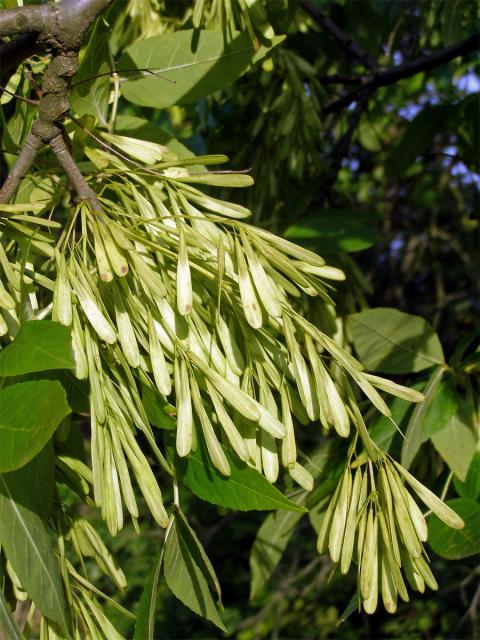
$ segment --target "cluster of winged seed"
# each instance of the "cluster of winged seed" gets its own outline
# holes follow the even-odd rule
[[[353,474],[349,463],[328,507],[319,532],[317,546],[320,553],[329,552],[332,560],[340,565],[341,573],[346,574],[354,558],[358,568],[358,591],[359,603],[368,614],[376,610],[380,593],[386,610],[391,613],[396,612],[398,597],[407,602],[409,598],[402,571],[412,589],[423,593],[426,585],[436,590],[437,584],[428,564],[428,558],[422,543],[427,541],[428,531],[426,521],[418,505],[402,481],[402,475],[424,504],[449,526],[461,529],[464,524],[460,517],[400,465],[386,456],[380,456],[376,463],[369,462],[364,472],[360,465]]]
[[[385,416],[391,413],[375,387],[415,402],[422,399],[421,394],[362,371],[362,365],[319,327],[306,320],[297,310],[303,295],[311,296],[332,307],[328,279],[339,280],[344,275],[315,254],[265,230],[253,227],[242,220],[251,213],[241,206],[219,200],[193,187],[192,183],[241,186],[252,181],[247,175],[188,170],[188,166],[218,162],[218,156],[177,160],[163,147],[143,142],[141,161],[151,152],[156,156],[155,171],[136,171],[132,178],[128,163],[96,149],[87,154],[103,168],[99,198],[103,210],[94,210],[84,202],[76,207],[58,236],[41,232],[22,221],[22,233],[30,228],[29,252],[48,259],[42,263],[30,258],[25,262],[34,282],[53,291],[52,318],[71,328],[77,377],[90,379],[91,447],[94,498],[113,534],[123,526],[125,508],[134,521],[139,515],[131,480],[132,474],[158,524],[167,527],[168,519],[158,483],[136,436],[142,431],[159,465],[169,474],[173,473],[157,444],[141,398],[145,390],[153,393],[166,415],[176,414],[176,448],[179,456],[187,456],[202,440],[214,466],[227,477],[231,471],[223,447],[230,447],[240,458],[275,483],[282,465],[297,483],[310,490],[314,481],[297,460],[294,425],[318,421],[326,429],[334,428],[341,437],[347,437],[353,425],[368,447],[369,439],[356,401],[360,390]],[[5,254],[0,256],[9,287],[16,286],[14,267],[23,246],[20,242],[13,261]],[[139,148],[128,138],[109,136],[127,154]],[[19,234],[18,221],[6,218],[9,234]],[[28,223],[48,220],[31,216]],[[11,307],[6,288],[4,306]]]

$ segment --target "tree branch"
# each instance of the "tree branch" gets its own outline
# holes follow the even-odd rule
[[[315,6],[308,0],[300,0],[300,7],[313,18],[313,20],[329,33],[348,53],[358,60],[367,68],[372,70],[377,67],[376,60],[346,33],[339,28],[328,16]]]
[[[437,53],[430,56],[425,56],[390,69],[376,72],[368,80],[368,77],[364,78],[362,87],[348,93],[326,107],[323,111],[324,115],[337,112],[347,107],[353,102],[357,100],[361,92],[366,89],[372,92],[381,87],[390,85],[400,80],[437,67],[449,62],[457,57],[464,56],[480,49],[480,35],[478,32],[460,42]]]
[[[49,141],[49,145],[56,156],[60,165],[68,176],[73,187],[76,192],[79,199],[88,201],[94,211],[101,211],[102,208],[94,191],[90,188],[72,156],[69,150],[63,133]]]
[[[5,9],[0,11],[0,37],[10,36],[19,34],[34,33],[38,33],[43,31],[50,25],[55,12],[55,6],[50,4],[48,5],[34,5],[12,9]]]
[[[14,195],[24,177],[26,176],[32,165],[38,152],[42,145],[41,138],[30,131],[27,137],[16,162],[0,191],[0,203],[5,204],[9,202]]]

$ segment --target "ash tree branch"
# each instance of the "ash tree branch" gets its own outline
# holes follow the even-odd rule
[[[381,87],[393,84],[402,79],[408,78],[421,72],[427,71],[447,63],[458,57],[467,55],[480,49],[480,33],[477,32],[464,40],[429,56],[423,56],[414,60],[393,68],[373,73],[370,78],[367,76],[361,79],[363,86],[359,89],[351,91],[326,107],[323,111],[324,115],[337,112],[347,107],[353,102],[357,100],[361,92],[368,89],[371,93]]]
[[[71,182],[79,197],[90,202],[95,209],[100,209],[100,205],[94,193],[87,184],[71,155],[64,136],[63,122],[70,108],[69,95],[71,79],[78,69],[78,53],[89,27],[101,12],[107,9],[113,0],[62,0],[55,4],[35,5],[0,11],[0,37],[20,35],[11,41],[0,45],[0,53],[14,52],[18,61],[25,59],[18,46],[18,42],[28,42],[33,48],[39,46],[52,53],[52,58],[43,77],[43,93],[40,99],[38,116],[34,123],[17,160],[0,191],[0,203],[6,203],[13,197],[21,181],[29,171],[42,144],[48,143]],[[11,73],[14,62],[4,74]]]
[[[374,70],[377,66],[376,60],[346,33],[342,30],[332,21],[330,17],[325,14],[308,0],[300,0],[300,5],[303,10],[310,15],[315,22],[332,36],[346,51],[350,55],[351,55],[363,64],[367,69]]]
[[[42,139],[30,131],[27,137],[16,162],[0,191],[0,204],[7,204],[14,195],[23,179],[29,171],[42,144]]]

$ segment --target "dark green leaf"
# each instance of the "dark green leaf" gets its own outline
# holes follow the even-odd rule
[[[408,124],[404,133],[397,144],[393,148],[389,160],[389,168],[393,177],[402,177],[410,166],[414,163],[417,157],[425,152],[432,146],[434,137],[439,131],[444,131],[452,128],[457,120],[458,113],[455,105],[428,105]]]
[[[63,419],[71,411],[68,405],[65,392],[59,382],[43,380],[13,384],[0,391],[0,405],[2,409],[0,417],[0,472],[8,472],[19,468],[25,464],[41,451]]]
[[[269,515],[258,530],[250,555],[251,582],[250,583],[250,598],[254,599],[268,580],[278,564],[298,522],[304,514],[288,511],[279,510]],[[295,502],[303,506],[306,498],[305,491]]]
[[[32,460],[18,470],[2,474],[4,480],[8,487],[13,500],[39,515],[42,519],[46,520],[51,516],[55,486],[54,468],[54,454],[52,442],[49,442]]]
[[[460,529],[454,529],[449,527],[441,521],[434,515],[431,516],[428,523],[428,540],[430,545],[435,552],[442,557],[447,559],[454,560],[472,556],[480,553],[480,510],[479,505],[476,501],[465,498],[459,498],[450,500],[445,503],[450,507],[464,520],[465,524],[464,528]]]
[[[397,374],[417,372],[430,367],[443,364],[444,360],[443,350],[437,335],[425,319],[418,316],[407,314],[392,308],[374,308],[349,316],[349,324],[354,345],[360,360],[367,370]]]
[[[212,596],[204,570],[203,563],[199,565],[198,558],[202,552],[192,542],[191,538],[185,538],[184,530],[176,517],[170,527],[165,541],[164,570],[164,576],[168,586],[176,597],[194,612],[209,620],[222,630],[226,630],[221,620],[219,613]]]
[[[464,483],[456,477],[454,479],[455,488],[460,496],[477,500],[480,496],[480,451],[476,451],[472,459]]]
[[[176,422],[171,416],[166,413],[164,407],[168,405],[157,392],[156,393],[148,387],[143,385],[142,388],[142,402],[149,422],[158,428],[169,430],[176,430]]]
[[[455,390],[451,380],[447,379],[440,382],[435,391],[433,398],[426,408],[423,418],[423,430],[425,434],[431,436],[442,430],[457,411],[458,402]]]
[[[155,562],[145,583],[139,603],[134,633],[133,640],[154,640],[155,612],[156,607],[158,583],[163,559],[164,549],[163,547]]]
[[[58,624],[65,632],[68,628],[67,615],[68,610],[63,591],[57,559],[54,555],[46,525],[37,513],[33,512],[29,507],[14,501],[7,475],[0,475],[0,543],[6,555],[25,590],[43,614]]]
[[[13,342],[0,352],[0,376],[16,376],[33,372],[55,369],[75,369],[75,364],[73,358],[70,333],[69,329],[58,323],[45,320],[36,320],[27,323],[21,327]]]
[[[358,591],[355,591],[344,610],[340,616],[337,623],[337,627],[347,620],[354,612],[359,610],[359,596]]]
[[[436,449],[450,468],[460,480],[465,481],[469,467],[474,455],[477,443],[477,439],[470,425],[468,414],[461,408],[458,413],[452,416],[442,430],[434,434],[431,438],[433,444]]]
[[[429,405],[434,397],[439,384],[445,371],[442,367],[438,367],[433,373],[423,391],[425,398],[423,402],[416,404],[407,427],[401,453],[401,463],[405,468],[409,468],[423,443],[428,440],[428,436],[424,432],[423,427],[424,417]]]
[[[377,240],[377,234],[374,224],[376,217],[347,211],[331,210],[325,211],[321,211],[305,217],[287,228],[284,234],[285,237],[298,243],[314,249],[321,254],[335,253],[340,251],[351,252],[357,252],[372,246]]]
[[[300,512],[305,512],[304,508],[297,505],[287,498],[273,486],[257,471],[249,467],[230,454],[226,448],[224,451],[230,465],[231,471],[230,477],[223,476],[211,463],[203,448],[199,447],[198,451],[188,457],[183,482],[199,497],[209,502],[225,507],[242,511],[283,509]]]
[[[256,53],[248,33],[233,33],[230,42],[226,43],[222,31],[204,30],[183,30],[173,33],[168,33],[137,41],[127,49],[120,59],[118,65],[118,70],[122,78],[121,90],[124,97],[135,104],[160,108],[164,108],[176,104],[188,104],[231,84],[241,76],[253,62],[257,61],[266,55],[271,47],[261,46]],[[276,45],[285,38],[274,37],[272,46]]]
[[[78,72],[75,76],[70,94],[70,98],[74,112],[79,116],[90,114],[94,116],[100,125],[105,126],[107,122],[108,108],[110,92],[110,84],[111,60],[108,37],[109,29],[103,20],[98,20],[95,26],[80,65]]]

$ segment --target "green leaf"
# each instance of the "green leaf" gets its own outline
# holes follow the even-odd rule
[[[61,422],[71,411],[67,401],[65,391],[57,381],[49,381],[43,380],[14,384],[5,388],[0,391],[0,405],[2,409],[0,417],[0,472],[8,472],[19,468],[25,464],[41,451]]]
[[[14,620],[10,608],[2,591],[0,588],[0,630],[6,635],[2,636],[11,640],[21,640],[21,633]]]
[[[428,523],[428,541],[435,553],[444,558],[451,560],[456,560],[479,554],[480,552],[480,510],[479,505],[476,501],[465,498],[458,498],[445,502],[465,521],[465,526],[461,529],[454,529],[449,527],[441,521],[434,515],[431,516]]]
[[[431,437],[432,442],[435,448],[450,468],[460,480],[464,481],[466,477],[477,446],[477,439],[473,431],[470,426],[471,422],[465,404],[460,407],[459,412],[452,416],[443,429]]]
[[[202,446],[197,451],[188,457],[183,481],[198,497],[209,502],[228,508],[242,511],[255,510],[267,510],[282,509],[299,512],[305,512],[304,508],[296,504],[287,498],[273,486],[257,471],[249,467],[224,449],[231,471],[230,477],[223,476],[211,463]]]
[[[378,236],[374,224],[375,218],[371,215],[339,210],[321,210],[316,213],[302,218],[294,224],[288,227],[284,233],[284,237],[313,249],[322,254],[336,253],[340,251],[349,252],[355,252],[363,250],[373,245],[377,240]]]
[[[451,380],[442,380],[437,387],[431,401],[427,406],[425,412],[423,419],[423,430],[426,435],[432,436],[442,430],[457,411],[458,403],[457,395],[453,386]]]
[[[433,373],[423,391],[425,398],[423,402],[416,404],[407,427],[401,453],[401,464],[408,469],[411,465],[421,446],[428,438],[423,429],[424,417],[428,408],[434,397],[438,386],[445,371],[442,367],[438,367]]]
[[[33,372],[57,369],[74,369],[75,365],[72,352],[70,330],[62,325],[52,321],[37,320],[28,322],[21,327],[13,342],[0,352],[0,376],[15,376]]]
[[[26,592],[43,614],[59,625],[68,636],[67,604],[64,596],[58,563],[53,552],[46,525],[39,515],[23,504],[14,500],[13,495],[13,488],[10,484],[8,474],[0,475],[0,543],[6,555]]]
[[[77,73],[74,78],[70,95],[71,104],[76,115],[81,116],[88,114],[93,115],[101,126],[106,126],[107,122],[110,88],[111,59],[108,40],[109,28],[103,20],[98,20],[94,28]]]
[[[271,576],[279,562],[288,543],[293,534],[297,524],[304,514],[288,511],[279,510],[269,515],[262,524],[258,532],[250,554],[251,581],[250,586],[250,598],[254,599]],[[303,491],[301,497],[296,500],[296,504],[303,505],[306,495]]]
[[[164,577],[169,588],[180,601],[197,614],[209,620],[225,632],[226,630],[212,596],[205,573],[204,563],[198,560],[205,553],[192,540],[191,536],[185,536],[185,529],[176,516],[170,526],[165,540],[164,569]]]
[[[134,633],[133,640],[154,640],[155,614],[158,584],[164,552],[163,547],[156,561],[153,566],[145,583],[139,603]]]
[[[416,372],[444,363],[443,350],[437,335],[426,320],[418,316],[407,314],[392,308],[374,308],[349,316],[349,324],[354,346],[361,361],[367,370],[396,374]]]
[[[454,478],[454,485],[456,490],[460,496],[477,500],[480,496],[480,451],[476,451],[472,459],[464,483],[457,477]]]
[[[429,149],[433,143],[434,137],[439,131],[452,130],[458,118],[458,112],[455,105],[442,105],[426,106],[407,126],[403,135],[391,151],[388,166],[393,178],[402,177],[409,168],[415,161],[417,157]]]
[[[176,422],[171,416],[166,413],[164,406],[168,405],[159,394],[154,392],[153,390],[142,384],[142,402],[149,422],[158,428],[169,430],[176,430]]]
[[[360,607],[359,592],[355,591],[344,610],[340,615],[336,625],[337,627],[344,623],[355,611],[359,611]]]
[[[42,519],[46,520],[51,516],[55,487],[55,464],[53,446],[51,442],[43,448],[41,452],[20,469],[2,474],[4,479],[8,486],[13,500],[39,515]]]
[[[118,71],[123,80],[121,90],[124,97],[135,104],[159,108],[163,108],[178,104],[188,104],[231,84],[243,74],[251,64],[259,60],[267,54],[271,47],[261,46],[256,53],[248,33],[233,33],[230,42],[226,43],[222,31],[198,30],[184,30],[173,33],[167,33],[138,41],[126,49],[118,64]],[[272,39],[272,47],[280,43],[285,37],[279,36]]]

